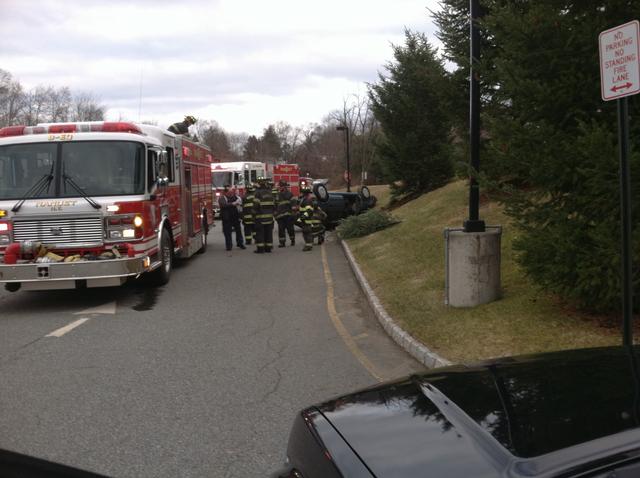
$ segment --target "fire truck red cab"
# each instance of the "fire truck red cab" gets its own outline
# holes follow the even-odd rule
[[[10,291],[96,287],[121,285],[127,278],[149,273],[157,284],[167,283],[171,272],[174,258],[186,258],[206,248],[208,228],[213,224],[213,203],[210,168],[213,158],[208,148],[185,137],[168,132],[159,127],[125,122],[83,122],[66,124],[43,124],[32,127],[16,126],[0,129],[0,281]]]
[[[299,174],[299,168],[297,164],[277,164],[270,167],[270,174],[276,186],[281,181],[285,181],[289,187],[294,196],[299,196],[300,192]]]

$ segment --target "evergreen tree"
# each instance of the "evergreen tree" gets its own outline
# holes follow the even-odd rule
[[[490,183],[503,189],[506,209],[521,230],[515,245],[521,263],[529,275],[540,285],[591,310],[605,311],[620,308],[620,219],[615,104],[601,101],[597,39],[599,32],[640,16],[640,2],[628,0],[603,0],[514,2],[505,0],[483,0],[487,15],[481,21],[485,43],[481,64],[484,100],[483,125],[488,138],[481,163]],[[467,13],[460,0],[443,0],[448,7],[440,18],[441,35],[450,58],[464,69],[468,64],[468,53],[461,48],[468,39],[468,28],[463,31],[461,20]],[[636,145],[632,157],[634,209],[634,225],[640,218],[640,185],[638,181],[640,123],[632,121],[631,142]],[[637,98],[631,98],[630,105],[632,119],[639,111]],[[636,265],[640,255],[637,229],[635,236]]]
[[[277,162],[282,159],[282,144],[274,126],[275,125],[269,125],[264,131],[262,136],[260,139],[260,156],[262,161],[275,164]]]
[[[373,111],[382,128],[382,138],[378,145],[380,159],[388,178],[402,183],[395,193],[404,193],[428,191],[444,185],[452,176],[449,141],[451,129],[446,100],[448,96],[449,83],[442,61],[437,58],[435,49],[430,45],[423,34],[405,30],[405,45],[392,47],[395,61],[386,65],[387,75],[379,74],[379,82],[368,86]]]
[[[259,141],[257,137],[251,134],[247,139],[245,144],[243,148],[243,152],[242,156],[245,161],[259,161],[258,155],[259,149]]]

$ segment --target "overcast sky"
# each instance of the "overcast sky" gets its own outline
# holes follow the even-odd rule
[[[163,127],[180,119],[186,114],[217,121],[227,131],[260,134],[268,124],[281,120],[297,125],[320,121],[328,112],[341,106],[343,99],[351,94],[366,92],[365,82],[375,81],[383,65],[392,58],[391,43],[402,44],[404,27],[426,33],[432,43],[438,45],[429,12],[438,8],[437,0],[235,0],[190,0],[176,1],[154,0],[68,0],[0,0],[0,28],[3,38],[0,50],[0,68],[7,70],[28,89],[38,85],[69,86],[73,92],[92,92],[108,107],[107,119],[155,120]]]

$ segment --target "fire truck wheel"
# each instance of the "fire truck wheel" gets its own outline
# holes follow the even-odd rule
[[[208,241],[208,226],[206,218],[207,217],[203,218],[202,228],[203,234],[202,241],[202,245],[198,252],[200,254],[205,253],[207,249]]]
[[[161,265],[152,274],[152,280],[153,284],[158,286],[168,284],[172,270],[173,262],[173,244],[169,233],[166,231],[161,235],[160,253]]]

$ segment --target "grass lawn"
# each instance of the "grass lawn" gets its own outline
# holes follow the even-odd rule
[[[467,214],[468,198],[466,182],[456,181],[438,190],[423,196],[392,211],[402,222],[390,228],[365,237],[347,241],[371,285],[391,316],[410,333],[440,355],[454,362],[470,361],[493,357],[566,349],[618,344],[622,341],[619,328],[604,325],[598,318],[586,317],[563,305],[551,295],[541,291],[526,278],[515,262],[511,247],[515,232],[498,204],[487,202],[481,207],[480,216],[489,225],[502,225],[502,276],[503,298],[496,302],[469,309],[456,309],[444,305],[444,286],[445,266],[443,230],[447,227],[460,227]],[[379,186],[370,188],[378,197],[380,206],[388,203],[388,192]]]

